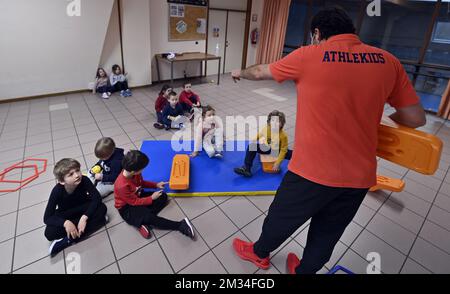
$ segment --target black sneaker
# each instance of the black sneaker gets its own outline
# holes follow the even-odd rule
[[[160,123],[154,123],[153,126],[157,129],[164,129],[164,125]]]
[[[165,130],[170,130],[172,128],[169,126],[165,126]]]
[[[195,237],[195,233],[192,225],[188,219],[189,218],[184,218],[183,222],[182,220],[179,229],[180,232],[185,235],[189,237],[190,237],[193,241]]]
[[[245,167],[238,167],[240,168],[236,168],[235,167],[234,172],[237,174],[241,175],[245,177],[252,177],[252,174],[250,170]]]
[[[72,245],[73,241],[67,237],[64,237],[64,238],[56,240],[54,240],[51,244],[49,248],[49,253],[51,257],[53,257],[63,250],[71,245]]]

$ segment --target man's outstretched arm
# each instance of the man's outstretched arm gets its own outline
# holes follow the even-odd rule
[[[272,75],[270,71],[269,66],[268,64],[262,64],[258,65],[254,65],[243,70],[236,70],[232,71],[232,77],[234,81],[242,79],[240,78],[251,80],[266,80],[273,79]]]

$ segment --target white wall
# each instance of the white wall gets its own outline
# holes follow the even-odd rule
[[[184,52],[205,52],[206,40],[192,41],[181,41],[169,42],[168,39],[169,34],[168,29],[168,4],[166,0],[150,0],[150,26],[152,62],[152,80],[156,82],[157,78],[155,59],[155,54],[171,52],[181,53]],[[187,63],[174,63],[174,78],[182,78],[184,69],[186,72],[187,76],[198,76],[200,73],[200,65],[196,62],[191,62]],[[165,62],[160,62],[161,80],[170,80],[170,64]]]
[[[258,28],[259,32],[261,32],[261,25],[263,10],[264,0],[253,0],[252,2],[252,6],[251,19],[253,15],[253,14],[257,14],[257,22],[253,22],[252,19],[250,23],[250,28],[249,33],[250,31],[250,34],[253,29]],[[247,67],[248,67],[255,64],[256,62],[256,54],[258,49],[259,43],[255,45],[251,44],[250,36],[249,35],[248,41],[247,62]]]
[[[121,53],[120,42],[119,23],[118,8],[117,1],[115,1],[111,14],[107,32],[100,61],[99,66],[104,68],[109,74],[113,65],[117,64],[121,65]]]
[[[127,0],[121,2],[123,11],[122,30],[123,49],[124,53],[125,70],[129,73],[129,87],[138,86],[151,84],[151,67],[150,67],[152,55],[151,47],[150,18],[150,2],[147,0]]]
[[[113,0],[81,1],[81,16],[69,17],[66,13],[66,7],[71,2],[58,0],[41,0],[37,1],[21,0],[0,0],[0,26],[2,30],[0,37],[0,100],[45,94],[85,89],[94,76],[101,55],[113,4]]]

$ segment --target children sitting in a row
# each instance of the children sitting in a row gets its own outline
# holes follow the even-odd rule
[[[112,184],[115,194],[115,206],[124,220],[129,224],[136,227],[144,238],[150,238],[150,228],[152,227],[164,230],[177,230],[194,240],[195,233],[191,223],[187,218],[177,222],[156,216],[168,204],[168,197],[163,191],[166,182],[155,183],[142,180],[141,172],[147,165],[149,161],[148,157],[140,151],[130,151],[123,157],[123,149],[115,148],[114,141],[110,138],[102,138],[97,143],[96,148],[100,152],[97,156],[101,158],[99,162],[103,169],[101,173],[97,173],[97,189],[89,178],[81,174],[79,162],[73,159],[61,159],[55,166],[53,172],[58,182],[51,192],[44,216],[44,221],[46,225],[45,236],[51,242],[49,252],[52,257],[69,246],[84,239],[91,234],[105,225],[108,221],[106,206],[102,203],[100,191],[110,191]],[[144,188],[158,189],[158,191],[143,191]],[[121,157],[119,174],[116,174],[119,162]]]
[[[200,97],[193,92],[191,83],[186,83],[182,86],[184,90],[180,93],[179,99],[175,96],[177,95],[169,85],[165,85],[163,86],[155,103],[155,109],[157,117],[157,121],[154,125],[155,128],[168,130],[172,128],[178,129],[183,127],[185,121],[187,116],[190,120],[193,116],[194,108],[201,108]],[[168,101],[172,99],[172,102]],[[170,98],[174,96],[175,98]]]
[[[121,69],[119,65],[115,64],[112,68],[112,73],[109,79],[106,71],[102,68],[98,68],[96,76],[96,80],[93,89],[93,93],[98,93],[102,94],[102,98],[107,99],[111,96],[113,92],[120,92],[120,97],[127,97],[132,96],[131,90],[128,87],[127,74],[123,74]]]

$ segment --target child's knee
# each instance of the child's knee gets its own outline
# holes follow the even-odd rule
[[[158,198],[160,199],[164,202],[167,202],[168,200],[168,195],[164,192],[162,192],[161,196]]]

